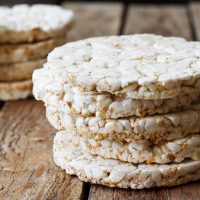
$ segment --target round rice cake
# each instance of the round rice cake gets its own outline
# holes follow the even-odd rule
[[[73,23],[74,15],[71,10],[64,9],[58,6],[52,5],[45,5],[39,4],[41,5],[31,5],[33,6],[25,5],[17,5],[12,7],[8,7],[0,6],[0,43],[22,43],[40,41],[52,38],[59,37],[65,34],[72,27]]]
[[[13,100],[24,99],[32,95],[32,80],[27,80],[23,81],[7,83],[0,83],[0,100],[4,101]]]
[[[80,135],[86,137],[93,138],[96,140],[101,140],[105,139],[114,140],[125,142],[131,142],[136,141],[140,143],[147,140],[153,144],[158,144],[175,139],[183,138],[187,135],[195,134],[200,132],[200,104],[196,105],[192,107],[188,110],[174,113],[159,115],[150,116],[138,118],[139,117],[134,117],[115,119],[103,119],[96,117],[85,117],[75,116],[70,113],[67,107],[63,106],[59,106],[55,98],[52,102],[51,106],[46,104],[46,115],[50,123],[58,130],[74,130]],[[55,105],[52,105],[54,101]]]
[[[107,93],[98,94],[97,92],[82,92],[76,87],[71,87],[66,88],[59,82],[52,82],[45,74],[41,79],[41,74],[44,70],[35,70],[33,76],[33,84],[34,82],[33,93],[37,100],[41,100],[50,105],[52,100],[50,99],[58,98],[61,104],[65,106],[70,108],[72,114],[79,115],[83,117],[95,116],[104,119],[114,119],[123,117],[136,116],[142,117],[148,115],[161,114],[183,110],[187,109],[193,104],[200,101],[200,90],[194,92],[186,91],[178,96],[173,98],[163,99],[135,99],[129,98],[125,95],[122,97]]]
[[[0,45],[0,64],[9,64],[19,62],[24,62],[31,61],[43,58],[47,56],[49,52],[53,50],[54,48],[63,44],[66,42],[66,37],[63,37],[59,38],[49,39],[47,40],[34,43],[18,44],[10,44]]]
[[[41,76],[51,76],[52,82],[59,82],[68,87],[74,86],[79,88],[83,91],[97,91],[98,93],[107,92],[118,96],[126,94],[127,97],[135,99],[157,99],[174,98],[181,94],[186,90],[193,91],[200,88],[200,42],[189,42],[182,38],[170,37],[163,37],[158,35],[148,34],[138,34],[126,36],[116,36],[93,38],[72,42],[55,49],[49,54],[47,63],[42,70]]]
[[[33,71],[36,69],[40,68],[46,62],[46,58],[42,58],[44,59],[40,59],[32,61],[19,63],[7,64],[0,65],[0,82],[11,82],[24,80],[29,79],[31,79]]]
[[[112,140],[105,139],[100,141],[96,141],[95,139],[78,136],[73,130],[68,130],[59,132],[57,137],[59,137],[62,142],[63,148],[71,141],[78,146],[80,146],[84,152],[110,159],[115,159],[131,163],[149,163],[147,164],[155,163],[159,164],[174,163],[179,163],[187,159],[196,160],[200,160],[200,134],[192,135],[188,136],[181,139],[178,139],[171,141],[158,145],[153,145],[149,142],[139,143],[135,142],[125,143]]]
[[[78,176],[81,181],[90,182],[95,184],[99,184],[111,187],[127,188],[138,189],[155,187],[168,186],[173,186],[182,184],[200,179],[200,161],[193,161],[189,160],[181,163],[175,164],[133,164],[117,160],[111,159],[105,159],[101,157],[92,155],[88,153],[82,151],[81,146],[74,144],[72,140],[67,141],[60,138],[59,132],[54,139],[54,160],[56,164],[66,171],[67,174],[74,175]],[[62,145],[65,143],[67,145]]]

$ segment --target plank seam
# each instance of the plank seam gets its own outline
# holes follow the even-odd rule
[[[121,25],[120,23],[119,33],[117,34],[122,35],[124,33],[124,29],[126,24],[127,18],[128,4],[129,3],[123,3],[122,7],[123,5],[122,12],[120,21]]]
[[[0,101],[0,112],[2,110],[3,106],[5,103],[6,102]]]
[[[193,40],[197,40],[197,37],[195,29],[194,20],[194,19],[191,8],[189,4],[186,5],[186,10],[189,21],[190,31],[191,29],[191,35]]]
[[[88,200],[90,192],[91,184],[89,183],[83,183],[83,187],[82,191],[81,200]]]

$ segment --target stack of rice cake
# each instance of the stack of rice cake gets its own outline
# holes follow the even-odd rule
[[[57,6],[47,5],[35,5],[31,6],[25,5],[17,5],[19,6],[7,7],[0,7],[0,100],[13,100],[27,98],[32,92],[32,81],[31,79],[33,70],[41,67],[46,62],[46,58],[49,52],[53,50],[56,47],[66,43],[66,35],[73,23],[73,15],[72,11],[66,10]]]
[[[88,39],[70,43],[56,49],[49,54],[47,62],[42,69],[36,70],[33,75],[34,86],[33,91],[35,98],[45,102],[47,118],[54,127],[60,131],[55,136],[53,149],[55,163],[69,174],[77,175],[81,180],[114,187],[139,189],[162,186],[173,186],[200,179],[200,102],[200,42],[188,42],[182,38],[166,37],[149,34],[139,34],[127,36],[114,36]]]

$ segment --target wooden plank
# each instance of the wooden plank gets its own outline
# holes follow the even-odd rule
[[[69,37],[69,41],[77,40],[86,38],[91,37],[98,36],[111,35],[115,35],[119,33],[121,17],[122,13],[122,4],[118,3],[82,3],[78,2],[80,3],[64,3],[63,5],[64,7],[72,10],[75,12],[76,20],[75,26],[73,31],[70,32]]]
[[[51,149],[52,148],[48,148],[52,145],[52,139],[56,130],[50,126],[45,117],[44,109],[42,103],[36,103],[31,100],[26,101],[20,101],[11,103],[11,102],[5,104],[1,111],[0,116],[0,128],[1,132],[0,137],[1,144],[0,155],[0,166],[3,170],[14,171],[29,169],[31,170],[40,167],[47,167],[52,166]]]
[[[151,5],[147,6],[137,5],[133,5],[129,7],[126,26],[124,32],[125,34],[142,33],[151,33],[160,34],[166,36],[180,36],[189,39],[191,39],[191,31],[189,27],[190,27],[186,9],[184,6],[178,5],[169,6],[163,5]]]
[[[191,17],[191,20],[193,24],[194,29],[194,33],[196,37],[197,40],[200,41],[200,2],[194,2],[190,4],[189,9]]]
[[[37,169],[21,171],[21,172],[0,171],[0,183],[3,183],[3,185],[0,185],[0,199],[3,200],[14,199],[18,200],[23,199],[29,199],[48,200],[52,199],[61,200],[65,199],[68,200],[74,200],[81,199],[82,194],[80,188],[82,187],[82,183],[76,178],[71,176],[66,176],[65,172],[58,169],[53,169],[49,168],[48,170],[44,168],[35,168]]]
[[[55,166],[52,159],[52,141],[55,133],[55,129],[51,127],[46,118],[43,104],[32,100],[27,100],[25,101],[9,102],[4,105],[0,113],[0,170],[0,199],[70,199],[80,199],[82,194],[83,183],[77,179],[67,175],[58,167]]]
[[[136,5],[132,5],[129,10],[127,18],[127,22],[123,33],[127,34],[140,33],[155,33],[164,35],[169,36],[182,36],[188,39],[192,39],[190,27],[189,20],[187,16],[186,8],[182,6],[166,6],[154,5],[148,6]],[[161,188],[141,190],[129,190],[114,188],[109,188],[96,185],[91,186],[89,197],[90,200],[105,200],[109,199],[118,200],[150,200],[154,199],[163,200],[183,200],[199,199],[200,193],[200,181],[195,183],[191,183],[181,186],[174,187],[168,188]]]
[[[195,200],[199,199],[200,195],[200,182],[196,182],[198,183],[192,183],[180,186],[169,188],[158,188],[152,189],[136,190],[112,188],[105,187],[96,185],[91,187],[90,192],[89,199],[92,200],[106,200],[110,199],[115,200],[163,200],[183,200],[181,199],[187,200],[191,200],[191,199]]]

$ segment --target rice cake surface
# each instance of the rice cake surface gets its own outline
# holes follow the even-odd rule
[[[143,142],[145,143],[140,144],[136,142],[126,143],[106,139],[99,141],[94,140],[96,139],[78,136],[77,134],[71,130],[67,131],[59,132],[59,137],[62,142],[63,148],[71,141],[78,146],[80,146],[83,151],[84,152],[110,159],[115,159],[131,163],[139,164],[140,163],[149,163],[147,164],[155,163],[159,164],[174,163],[179,163],[183,161],[187,158],[193,160],[200,160],[200,134],[192,135],[186,137],[181,139],[178,139],[164,143],[160,145],[153,145],[148,142]]]
[[[31,5],[33,6],[25,5],[17,5],[12,7],[8,7],[0,6],[0,43],[17,43],[32,42],[44,40],[57,37],[66,33],[71,27],[73,23],[74,15],[72,11],[53,5],[45,5],[39,4],[41,5]]]
[[[195,134],[200,132],[200,104],[195,105],[188,110],[174,113],[144,117],[140,118],[136,117],[123,118],[117,119],[103,119],[96,117],[85,117],[75,116],[70,113],[67,107],[63,106],[56,106],[52,104],[55,103],[57,105],[55,98],[52,102],[51,106],[46,104],[46,115],[49,121],[56,129],[61,130],[74,130],[82,136],[92,138],[99,140],[105,139],[114,140],[125,142],[131,142],[136,141],[140,143],[147,140],[154,144],[158,144],[175,139],[183,138],[187,135]]]
[[[41,68],[46,61],[46,59],[44,58],[42,59],[40,59],[32,61],[19,63],[8,64],[0,65],[0,82],[11,82],[24,80],[33,78],[32,77],[32,74],[35,69]]]
[[[186,90],[193,91],[200,88],[200,42],[189,42],[182,38],[170,37],[163,37],[158,35],[146,34],[138,34],[126,36],[116,36],[93,38],[72,42],[57,48],[49,54],[47,63],[41,71],[41,77],[45,74],[51,78],[53,82],[59,82],[63,84],[67,87],[72,86],[78,87],[83,91],[96,91],[100,93],[107,92],[118,95],[126,94],[128,98],[139,99],[159,99],[172,98],[181,94]]]
[[[59,132],[54,139],[54,162],[69,174],[78,176],[80,180],[97,184],[105,185],[111,187],[130,188],[137,189],[166,186],[173,186],[182,184],[200,179],[200,161],[190,161],[190,160],[177,164],[138,164],[138,165],[111,159],[105,159],[101,157],[92,155],[88,153],[82,152],[81,146],[74,144],[70,139],[67,143],[61,139]],[[67,145],[63,146],[64,142]]]
[[[103,119],[114,119],[123,117],[136,116],[142,117],[148,115],[161,114],[183,110],[188,109],[191,105],[200,101],[200,90],[193,92],[186,92],[178,96],[173,98],[163,99],[135,99],[129,98],[125,95],[120,97],[112,94],[106,93],[99,94],[96,92],[82,92],[76,87],[65,87],[62,83],[58,82],[54,82],[44,74],[41,78],[41,71],[36,70],[34,73],[33,78],[34,87],[33,90],[34,95],[37,100],[41,100],[50,105],[52,99],[57,98],[62,105],[70,108],[72,114],[76,114],[83,117],[94,116],[99,117]]]
[[[4,101],[13,100],[24,99],[32,95],[32,80],[27,80],[23,81],[7,83],[0,83],[0,100]]]
[[[10,64],[18,62],[24,62],[31,61],[43,58],[47,56],[49,52],[53,50],[54,48],[63,44],[66,42],[66,37],[59,37],[61,38],[51,39],[34,43],[18,44],[8,44],[0,45],[0,64]]]

